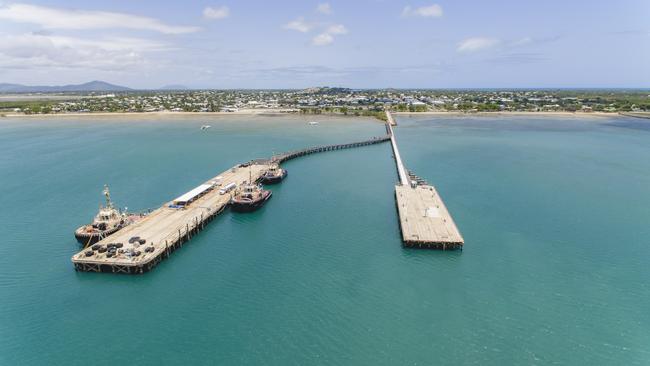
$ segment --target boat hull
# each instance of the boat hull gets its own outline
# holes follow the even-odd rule
[[[280,183],[287,175],[288,174],[286,170],[283,170],[283,174],[269,177],[265,176],[262,176],[261,181],[262,184],[266,184],[267,185]]]
[[[257,200],[242,202],[237,201],[233,200],[231,203],[231,207],[233,211],[238,212],[251,212],[256,210],[262,207],[272,196],[272,192],[268,191],[268,194],[261,198]]]
[[[104,238],[120,230],[124,226],[121,226],[99,232],[98,231],[88,232],[83,231],[84,227],[79,228],[75,232],[75,237],[77,241],[81,244],[86,245],[90,245],[94,244]]]

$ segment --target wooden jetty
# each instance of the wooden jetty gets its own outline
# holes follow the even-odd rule
[[[438,249],[462,249],[464,240],[443,201],[434,186],[430,185],[422,179],[407,171],[403,163],[392,128],[391,123],[386,124],[390,136],[399,179],[399,184],[395,186],[395,195],[402,237],[403,245],[407,247]]]
[[[227,208],[234,192],[233,187],[238,187],[245,182],[252,181],[257,182],[265,171],[273,165],[295,158],[315,153],[365,146],[389,141],[390,135],[346,144],[318,146],[282,154],[269,159],[260,159],[235,166],[153,211],[143,219],[109,236],[72,256],[73,267],[78,271],[140,274],[150,270],[198,233],[208,223]],[[105,250],[110,245],[118,249],[112,254]]]
[[[276,156],[271,159],[271,163],[282,163],[288,160],[307,155],[320,152],[329,151],[339,150],[370,145],[384,142],[390,140],[391,138],[389,134],[385,136],[379,137],[375,137],[371,139],[362,141],[344,144],[322,146],[318,146],[282,154]]]

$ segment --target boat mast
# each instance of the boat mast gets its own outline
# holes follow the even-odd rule
[[[106,199],[106,207],[108,208],[112,208],[113,206],[110,197],[110,192],[108,187],[105,183],[103,193]]]

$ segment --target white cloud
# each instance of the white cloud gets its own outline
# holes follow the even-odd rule
[[[500,44],[501,42],[500,40],[495,38],[477,37],[471,37],[473,38],[468,38],[462,41],[458,44],[457,51],[467,53],[475,52],[492,48]]]
[[[314,28],[314,25],[305,21],[303,17],[300,17],[288,23],[283,26],[284,29],[293,30],[304,33],[308,32]]]
[[[144,53],[156,51],[171,50],[167,45],[157,42],[139,38],[111,37],[96,39],[88,39],[38,34],[26,34],[16,35],[0,34],[0,67],[7,68],[83,68],[103,70],[122,70],[149,63]]]
[[[407,6],[403,9],[402,14],[403,17],[417,16],[420,17],[440,17],[444,14],[441,6],[437,4],[431,4],[433,5],[419,7],[417,8],[412,8],[411,6]]]
[[[510,42],[509,46],[510,45],[511,47],[515,47],[524,46],[530,44],[533,42],[533,39],[529,37],[526,37]]]
[[[217,20],[218,19],[222,19],[227,17],[230,15],[230,11],[228,7],[226,6],[213,7],[207,6],[203,11],[203,17],[207,19]]]
[[[325,33],[336,35],[345,34],[349,33],[347,29],[344,25],[340,24],[335,24],[328,27]]]
[[[321,33],[313,38],[312,40],[312,44],[316,46],[321,46],[328,45],[332,43],[333,43],[334,39],[332,35],[328,33]]]
[[[322,14],[330,14],[333,12],[329,3],[320,3],[317,7],[316,11]]]
[[[314,30],[318,30],[320,33],[313,37],[311,43],[316,46],[321,46],[328,45],[334,42],[334,35],[340,35],[347,34],[348,30],[345,26],[341,24],[310,22],[306,21],[303,17],[300,17],[284,25],[282,28],[297,31],[303,33],[308,33]]]
[[[333,35],[341,35],[349,33],[347,29],[343,24],[335,24],[327,27],[324,32],[319,34],[312,39],[312,44],[316,46],[321,46],[328,45],[334,42],[334,38]]]
[[[72,29],[76,30],[117,28],[149,30],[167,34],[180,34],[198,31],[198,27],[168,25],[157,19],[130,14],[100,11],[92,11],[60,9],[34,5],[16,3],[5,6],[0,6],[0,19],[22,23],[36,24],[47,29]]]

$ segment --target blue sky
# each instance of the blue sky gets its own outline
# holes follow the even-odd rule
[[[83,1],[43,1],[15,2],[0,0],[0,81],[30,84],[54,84],[77,83],[97,79],[138,88],[156,88],[168,84],[213,88],[298,88],[325,85],[359,88],[584,87],[650,87],[650,0],[590,1],[513,1],[412,1],[384,0],[310,1],[181,1],[168,2],[143,0]]]

